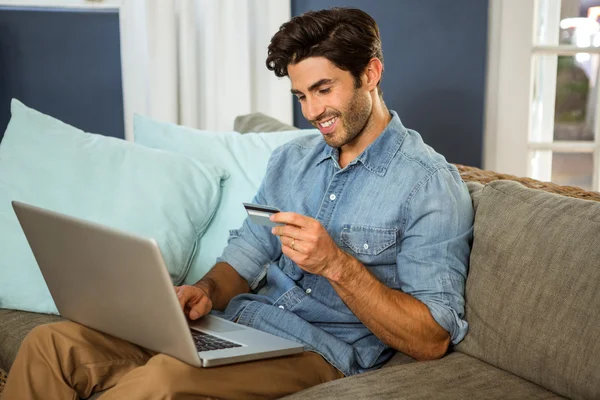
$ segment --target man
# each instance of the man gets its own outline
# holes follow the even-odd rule
[[[195,368],[171,357],[149,351],[70,322],[36,328],[24,342],[9,377],[5,398],[73,398],[109,388],[102,399],[183,398],[275,398],[324,382],[381,367],[398,350],[420,360],[442,358],[450,343],[458,343],[467,332],[463,296],[473,219],[470,196],[456,169],[422,142],[420,135],[403,127],[396,113],[387,109],[379,89],[384,66],[379,32],[374,19],[357,9],[332,9],[307,13],[284,24],[271,40],[266,66],[278,76],[288,76],[305,116],[322,134],[299,138],[275,150],[254,201],[285,210],[271,218],[286,225],[269,229],[246,221],[241,229],[232,232],[229,243],[214,268],[196,285],[176,288],[183,311],[193,320],[213,311],[230,320],[300,342],[308,349],[304,354],[214,368]]]

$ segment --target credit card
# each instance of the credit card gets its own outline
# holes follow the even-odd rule
[[[281,226],[286,224],[280,223],[276,223],[270,220],[270,216],[281,211],[278,208],[274,207],[257,204],[247,203],[243,203],[243,205],[246,210],[251,221],[257,224],[269,227]]]

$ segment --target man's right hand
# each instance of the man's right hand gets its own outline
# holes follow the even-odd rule
[[[175,290],[182,309],[185,315],[189,317],[191,320],[195,320],[209,313],[213,306],[211,299],[205,290],[196,286],[183,285],[181,286],[175,286]]]

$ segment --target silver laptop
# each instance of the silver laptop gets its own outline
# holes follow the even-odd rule
[[[22,203],[13,201],[13,207],[60,314],[68,319],[151,350],[169,355],[196,367],[208,367],[293,354],[303,352],[303,345],[210,315],[205,316],[196,321],[189,321],[182,311],[159,248],[154,240],[136,236],[97,224]]]

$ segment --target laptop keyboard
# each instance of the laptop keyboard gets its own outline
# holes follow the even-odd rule
[[[218,350],[230,348],[241,347],[241,345],[228,341],[206,333],[194,330],[191,331],[197,351],[205,351]]]

